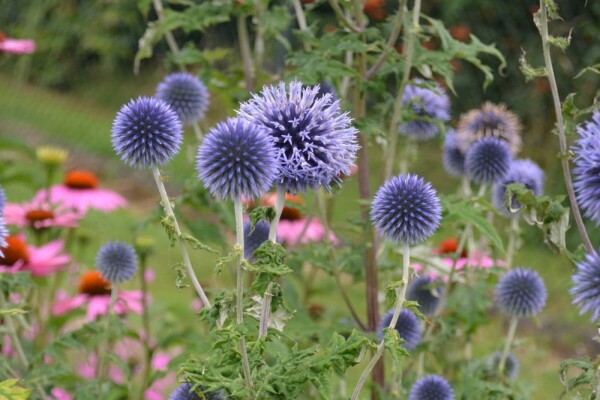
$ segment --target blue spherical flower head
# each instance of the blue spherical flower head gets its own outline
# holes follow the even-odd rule
[[[188,125],[202,120],[209,106],[210,95],[206,86],[202,81],[192,74],[186,73],[171,73],[157,86],[156,93],[156,97],[166,102],[176,112],[183,123]]]
[[[409,400],[454,400],[454,392],[447,380],[437,375],[427,375],[418,379],[411,388],[409,395]]]
[[[135,250],[130,246],[125,243],[116,241],[106,243],[98,252],[95,261],[96,267],[103,277],[112,283],[119,283],[127,281],[133,278],[137,270],[137,256]]]
[[[335,88],[329,81],[322,80],[319,84],[319,87],[318,96],[322,97],[326,94],[330,94],[332,102],[333,101],[338,100],[339,97]]]
[[[419,311],[425,315],[433,315],[435,312],[438,306],[440,298],[439,296],[441,292],[440,282],[428,276],[423,276],[412,280],[407,289],[406,299],[412,301],[417,301],[419,304]]]
[[[419,320],[414,313],[406,309],[401,310],[401,311],[397,322],[395,328],[399,335],[404,341],[403,346],[406,350],[410,351],[417,347],[417,345],[421,342],[422,336],[422,329]],[[392,310],[382,318],[380,322],[379,332],[378,334],[381,339],[383,336],[382,329],[389,327],[393,317],[394,310]]]
[[[394,177],[384,183],[375,194],[371,210],[371,220],[379,234],[391,240],[412,246],[422,242],[429,238],[438,229],[441,218],[441,208],[439,198],[430,183],[424,181],[424,179],[412,174]]]
[[[216,392],[203,393],[202,398],[192,390],[193,385],[189,383],[182,383],[178,388],[173,391],[169,397],[169,400],[226,400],[225,394],[220,390]],[[202,387],[199,387],[198,390],[202,392]]]
[[[473,144],[466,154],[465,161],[465,167],[466,175],[473,181],[479,184],[490,184],[502,178],[508,171],[513,158],[507,145],[502,141],[498,139],[489,137],[481,139]]]
[[[446,135],[443,150],[443,165],[448,173],[453,176],[462,176],[465,172],[465,156],[458,144],[455,130],[450,130]]]
[[[503,373],[509,380],[513,380],[517,377],[520,370],[520,364],[517,358],[513,353],[509,353],[505,362]],[[489,358],[488,363],[488,368],[492,374],[496,374],[498,370],[499,365],[502,354],[501,352],[496,352]]]
[[[309,188],[316,189],[322,186],[329,190],[332,183],[341,183],[340,175],[348,175],[356,157],[358,146],[356,141],[357,131],[352,125],[348,113],[341,113],[339,100],[333,100],[330,94],[319,95],[319,86],[304,87],[300,82],[295,81],[287,85],[282,82],[275,86],[264,87],[260,95],[255,94],[251,100],[242,104],[238,113],[240,117],[265,128],[273,139],[277,152],[278,169],[276,184],[291,193],[304,192]]]
[[[399,133],[416,140],[427,140],[431,139],[440,133],[440,125],[450,119],[450,101],[444,89],[436,83],[431,87],[425,86],[425,82],[421,80],[416,80],[413,84],[407,85],[403,94],[403,107],[411,107],[416,118],[399,126]]]
[[[0,257],[1,257],[5,256],[1,248],[5,248],[9,245],[6,241],[7,236],[8,238],[9,233],[6,227],[5,222],[5,221],[2,215],[0,215]]]
[[[580,315],[589,312],[591,313],[591,320],[596,321],[600,316],[600,256],[595,253],[588,253],[583,260],[578,263],[576,272],[572,278],[573,285],[569,292],[573,297],[573,303],[579,307],[580,311]]]
[[[254,251],[260,247],[264,242],[268,240],[270,228],[269,222],[263,220],[259,220],[255,225],[253,230],[251,227],[251,223],[249,221],[244,224],[244,256],[246,259],[250,259],[253,257]]]
[[[492,197],[494,205],[500,210],[504,212],[517,212],[521,206],[514,198],[511,201],[510,211],[506,205],[506,186],[513,183],[522,183],[526,188],[531,190],[536,196],[540,196],[543,191],[543,186],[545,177],[543,171],[537,164],[530,160],[525,159],[523,160],[514,160],[510,165],[508,172],[499,180],[494,184]]]
[[[254,199],[269,190],[273,183],[277,170],[276,152],[271,139],[267,134],[264,129],[241,118],[231,118],[219,123],[211,129],[198,149],[197,160],[197,170],[200,178],[213,195],[220,199],[237,199],[241,196]]]
[[[539,313],[546,303],[547,293],[545,285],[538,273],[530,269],[520,268],[516,268],[509,271],[501,278],[496,287],[495,292],[495,300],[501,310],[505,313],[509,315],[522,318],[534,316]]]
[[[577,131],[580,137],[573,148],[575,155],[574,161],[575,167],[573,170],[574,174],[574,186],[577,196],[579,206],[584,210],[585,216],[589,218],[600,226],[600,111],[595,111],[591,121],[578,126]]]
[[[112,146],[124,162],[131,166],[146,168],[164,164],[171,160],[178,152],[182,139],[182,125],[177,115],[166,102],[151,97],[140,97],[123,106],[117,114],[112,127]]]

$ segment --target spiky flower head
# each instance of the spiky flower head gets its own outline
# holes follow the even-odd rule
[[[95,262],[97,270],[101,273],[103,277],[112,283],[119,283],[127,281],[133,278],[137,270],[137,256],[134,248],[123,242],[113,241],[106,244],[98,251]]]
[[[422,329],[419,320],[414,313],[404,308],[400,313],[398,320],[394,328],[398,333],[400,337],[404,340],[403,346],[406,350],[411,351],[421,342],[422,336]],[[383,335],[382,329],[389,327],[393,317],[394,311],[393,309],[381,319],[378,333],[381,338]]]
[[[324,80],[322,80],[319,84],[319,89],[318,96],[322,96],[326,94],[330,94],[332,102],[338,99],[339,97],[337,92],[335,88],[331,83],[331,82]]]
[[[505,376],[510,380],[516,379],[520,370],[520,364],[518,360],[514,354],[510,352],[507,357],[504,367],[503,374]],[[495,352],[488,360],[487,366],[489,370],[492,374],[496,374],[498,370],[499,365],[502,354],[501,352]]]
[[[122,106],[115,118],[112,128],[112,146],[124,162],[131,166],[142,168],[146,168],[164,164],[171,160],[178,151],[182,140],[182,125],[177,115],[165,101],[149,97],[140,97]]]
[[[573,149],[575,156],[574,160],[575,168],[573,169],[574,175],[574,185],[579,206],[584,210],[585,216],[589,218],[600,226],[600,111],[595,111],[592,117],[592,120],[578,126],[577,130],[579,137]]]
[[[415,382],[411,388],[409,395],[409,400],[454,400],[454,392],[451,386],[446,379],[438,375],[432,375],[427,375],[420,378]]]
[[[467,177],[476,183],[483,184],[490,184],[502,178],[508,172],[512,159],[512,155],[509,149],[505,143],[499,139],[490,137],[481,139],[473,144],[466,154],[465,161],[465,169]]]
[[[277,152],[278,169],[276,184],[293,194],[305,191],[309,188],[316,189],[322,186],[329,190],[332,183],[341,183],[339,176],[348,175],[356,157],[358,146],[356,141],[357,131],[351,124],[351,120],[347,113],[341,113],[339,100],[333,100],[331,94],[319,95],[320,86],[303,86],[299,81],[294,81],[287,85],[282,82],[277,85],[264,87],[260,95],[254,94],[252,99],[242,104],[238,116],[265,128],[273,139]]]
[[[431,315],[435,313],[439,303],[441,290],[440,282],[428,276],[422,276],[412,280],[408,287],[406,296],[407,300],[419,302],[419,311],[425,315]]]
[[[494,184],[492,197],[494,205],[500,210],[506,212],[517,212],[521,205],[515,199],[511,200],[510,211],[506,205],[506,189],[507,185],[515,183],[522,183],[526,188],[531,190],[537,196],[542,195],[545,176],[543,170],[537,164],[532,161],[527,159],[521,160],[513,160],[510,165],[508,172]]]
[[[9,235],[9,233],[6,227],[5,221],[3,216],[0,213],[0,257],[4,257],[4,252],[3,254],[2,248],[4,248],[8,247],[8,243],[7,243],[6,239]]]
[[[189,383],[182,383],[178,388],[173,391],[169,397],[169,400],[226,400],[226,397],[223,391],[203,393],[201,398],[197,393],[193,391],[193,385]],[[204,389],[200,386],[197,391],[201,391]]]
[[[501,310],[506,314],[520,318],[533,316],[539,313],[546,303],[547,293],[545,285],[538,273],[530,269],[522,268],[516,268],[507,272],[500,280],[497,285],[494,293],[496,302]]]
[[[68,150],[62,148],[57,146],[46,145],[44,146],[40,146],[36,148],[36,156],[39,161],[43,164],[49,167],[56,167],[62,165],[67,159],[69,154]]]
[[[427,84],[421,80],[417,80],[412,84],[407,85],[403,94],[403,106],[411,108],[415,118],[399,126],[399,133],[416,140],[427,140],[431,139],[440,133],[440,126],[450,119],[450,101],[444,89],[437,84]]]
[[[522,146],[521,132],[522,126],[517,115],[507,109],[507,107],[503,104],[496,105],[487,101],[480,109],[474,109],[461,116],[458,123],[457,132],[458,143],[463,153],[466,153],[473,144],[484,137],[494,137],[499,139],[506,143],[512,154],[517,154]]]
[[[573,303],[579,307],[581,315],[590,311],[592,321],[596,321],[600,316],[600,257],[596,252],[586,254],[584,259],[577,264],[576,272],[572,278],[573,285],[569,292],[573,297]]]
[[[448,173],[453,176],[462,176],[465,172],[465,156],[458,144],[456,133],[454,130],[450,130],[446,135],[443,150],[443,165]]]
[[[180,72],[167,75],[161,83],[156,87],[156,98],[163,100],[176,112],[182,122],[188,125],[202,120],[209,106],[210,94],[205,84],[197,77],[189,73],[184,73]]]
[[[247,259],[251,259],[255,250],[259,248],[264,242],[268,240],[270,228],[269,222],[263,220],[259,220],[252,229],[250,221],[249,221],[244,224],[244,257]]]
[[[378,233],[394,241],[412,246],[424,241],[434,233],[439,226],[441,218],[441,206],[435,190],[430,183],[414,174],[394,176],[380,187],[373,200],[371,211],[371,219]]]
[[[197,169],[199,177],[214,196],[220,199],[230,198],[237,199],[241,196],[248,198],[256,198],[269,190],[275,178],[277,170],[276,152],[271,139],[263,128],[241,118],[229,118],[224,122],[220,122],[210,130],[203,142],[199,147],[197,157]]]

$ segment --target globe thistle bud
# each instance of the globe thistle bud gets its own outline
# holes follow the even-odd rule
[[[226,400],[227,398],[224,393],[224,392],[220,390],[216,392],[203,393],[201,397],[192,390],[193,385],[189,383],[183,383],[176,389],[170,394],[169,400]],[[203,391],[203,389],[200,385],[197,390],[199,391]]]
[[[473,181],[480,184],[491,184],[503,177],[508,171],[512,160],[512,156],[509,149],[504,142],[495,138],[483,138],[472,145],[466,154],[465,161],[465,167],[466,175]]]
[[[182,122],[188,125],[202,120],[209,106],[210,95],[206,86],[202,81],[192,74],[186,73],[173,73],[166,76],[162,82],[156,87],[156,98],[163,100],[176,112]]]
[[[547,293],[545,285],[538,273],[530,269],[520,268],[516,268],[507,272],[500,280],[497,285],[494,293],[496,302],[501,310],[505,313],[512,316],[521,318],[534,316],[539,313],[546,303]]]
[[[407,289],[406,299],[412,301],[417,301],[419,305],[419,311],[425,315],[433,315],[435,312],[439,304],[440,298],[439,296],[441,292],[440,282],[428,276],[423,276],[412,280]]]
[[[421,80],[416,80],[413,84],[407,85],[403,94],[403,106],[411,108],[416,118],[399,126],[399,133],[416,140],[427,140],[431,139],[440,133],[440,125],[450,119],[450,101],[444,89],[436,83],[432,88],[424,86],[425,82]]]
[[[411,388],[409,395],[409,400],[455,400],[454,392],[447,380],[437,375],[427,375],[418,379]]]
[[[218,123],[208,134],[198,149],[197,160],[197,169],[199,177],[214,196],[220,199],[230,198],[235,199],[242,197],[255,198],[268,191],[274,181],[277,170],[276,152],[271,139],[262,128],[241,118],[231,118],[226,121]]]
[[[68,150],[55,146],[40,146],[36,148],[36,156],[39,161],[48,167],[57,167],[63,164],[67,159],[69,154]]]
[[[278,85],[264,87],[260,95],[255,94],[251,100],[241,105],[238,115],[254,124],[264,127],[273,140],[277,151],[276,155],[279,167],[275,183],[292,194],[311,188],[315,190],[322,186],[329,190],[332,183],[341,183],[340,175],[348,175],[355,159],[358,146],[356,141],[357,131],[352,125],[348,113],[341,113],[339,100],[333,100],[330,94],[319,95],[319,86],[304,86],[295,80],[288,85],[282,82]]]
[[[504,212],[516,212],[522,206],[514,199],[511,200],[510,210],[507,209],[506,202],[506,189],[507,185],[515,183],[522,183],[526,188],[531,190],[536,196],[540,196],[543,191],[544,178],[544,173],[538,165],[530,160],[514,160],[510,165],[508,172],[494,184],[492,198],[494,205],[500,210]]]
[[[98,251],[95,262],[97,270],[101,273],[103,277],[112,283],[119,283],[127,281],[133,278],[137,270],[137,256],[133,248],[125,243],[117,241],[109,242]]]
[[[573,285],[569,292],[573,297],[573,303],[579,307],[581,315],[590,311],[592,321],[596,321],[600,316],[600,257],[596,252],[586,254],[584,259],[577,264],[576,272],[572,278]]]
[[[443,163],[444,167],[449,174],[453,176],[462,176],[465,172],[465,156],[458,145],[455,131],[451,130],[446,135],[443,150]]]
[[[397,322],[395,328],[399,335],[404,341],[403,346],[408,351],[415,349],[422,339],[422,329],[419,320],[414,313],[406,309],[402,309]],[[383,336],[382,329],[388,328],[393,318],[394,310],[392,310],[381,319],[378,333],[381,339]]]
[[[598,225],[600,225],[600,158],[600,111],[595,111],[591,121],[580,125],[577,129],[579,136],[575,146],[572,148],[575,155],[574,161],[575,167],[573,170],[574,176],[574,186],[576,193],[579,206],[584,210],[584,214]]]
[[[422,242],[429,238],[438,229],[441,218],[441,207],[436,192],[429,183],[416,175],[408,174],[394,177],[384,183],[377,192],[373,200],[371,211],[371,219],[378,233],[394,241],[412,246]]]
[[[513,353],[509,353],[505,362],[503,373],[505,377],[512,381],[517,377],[520,370],[520,364],[517,358]],[[492,375],[497,373],[499,366],[500,361],[502,354],[501,352],[495,352],[488,360],[487,366],[489,370]]]
[[[178,153],[182,140],[182,125],[176,114],[165,101],[147,97],[140,97],[123,106],[117,114],[112,127],[112,146],[124,162],[131,166],[146,168],[164,164],[171,160]]]
[[[250,259],[253,257],[254,251],[260,247],[264,242],[268,240],[270,228],[269,222],[263,220],[259,220],[252,230],[251,224],[249,221],[244,224],[244,256],[246,259]]]

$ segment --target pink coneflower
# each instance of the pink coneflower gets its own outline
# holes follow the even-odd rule
[[[50,189],[49,201],[53,203],[59,203],[68,208],[72,208],[81,213],[85,213],[90,208],[105,212],[110,212],[120,207],[124,207],[128,204],[124,198],[115,192],[98,187],[98,179],[92,172],[80,170],[74,170],[67,173],[62,184],[52,186]],[[41,190],[36,195],[34,201],[41,201],[47,198],[46,190]]]
[[[39,247],[32,246],[27,244],[22,236],[13,235],[6,238],[8,246],[1,248],[4,256],[0,258],[0,272],[30,271],[33,276],[42,277],[47,276],[67,266],[71,262],[71,258],[67,253],[62,253],[65,243],[61,240],[56,240]]]
[[[6,37],[1,31],[0,33],[0,50],[8,53],[19,54],[29,54],[34,52],[36,47],[34,40],[28,39],[15,39]]]
[[[59,292],[57,296],[57,300],[53,306],[52,311],[54,315],[61,315],[80,307],[87,305],[87,311],[86,316],[87,320],[92,321],[101,315],[105,315],[109,312],[110,300],[110,283],[103,278],[98,271],[90,271],[83,274],[80,281],[78,291],[80,293],[72,297],[63,292]],[[130,312],[141,314],[143,310],[143,295],[141,291],[121,291],[120,289],[114,308],[115,315],[124,315]]]
[[[38,200],[33,200],[30,202],[21,204],[11,203],[6,204],[4,210],[4,217],[7,225],[15,225],[21,227],[31,227],[35,229],[42,229],[54,227],[60,227],[73,228],[77,226],[83,215],[82,214],[60,204],[52,204]]]

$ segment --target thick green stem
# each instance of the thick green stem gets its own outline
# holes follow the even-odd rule
[[[254,22],[256,29],[254,48],[255,56],[255,70],[259,72],[262,68],[264,59],[265,45],[264,35],[265,31],[264,14],[265,13],[263,1],[261,0],[255,0],[255,20]]]
[[[244,74],[246,85],[246,89],[249,91],[253,90],[254,84],[255,72],[251,56],[249,36],[246,21],[246,15],[241,13],[237,17],[237,28],[239,45],[244,67]]]
[[[498,372],[500,377],[502,377],[505,366],[515,335],[519,320],[515,315],[511,319],[509,329],[502,354],[498,366]]]

